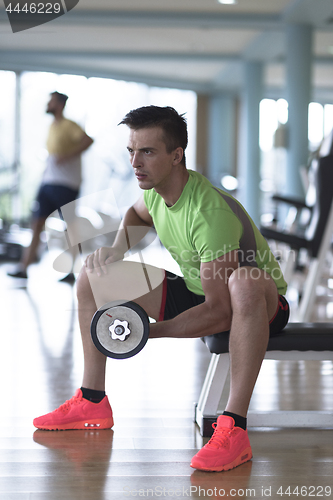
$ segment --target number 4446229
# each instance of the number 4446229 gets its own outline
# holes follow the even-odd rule
[[[277,495],[284,496],[292,496],[315,497],[326,497],[331,496],[332,490],[331,486],[297,486],[293,488],[290,486],[284,489],[281,485],[277,492]]]
[[[21,7],[19,3],[13,4],[13,7],[10,2],[6,8],[6,11],[10,13],[15,13],[20,14],[18,13],[29,14],[58,14],[61,9],[60,3],[49,3],[51,2],[45,3],[40,2],[38,3],[32,3],[30,4],[26,3]]]

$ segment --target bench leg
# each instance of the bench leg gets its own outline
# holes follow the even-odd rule
[[[195,412],[195,421],[199,427],[200,433],[203,437],[210,437],[212,434],[212,423],[215,422],[218,416],[218,408],[224,388],[226,384],[230,365],[228,353],[218,355],[213,353]],[[285,427],[290,428],[294,427],[301,428],[333,428],[333,415],[332,411],[319,410],[303,411],[288,410],[276,411],[262,411],[252,410],[251,407],[248,413],[248,427],[277,427],[281,428]],[[284,360],[302,360],[306,359],[313,360],[332,360],[332,353],[327,351],[320,352],[276,351],[272,351],[265,354],[267,359]]]

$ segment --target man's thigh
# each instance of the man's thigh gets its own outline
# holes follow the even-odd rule
[[[156,267],[135,262],[119,261],[105,266],[107,273],[99,277],[96,273],[86,273],[98,309],[109,302],[118,301],[122,302],[133,301],[142,306],[150,317],[158,320],[162,303],[163,283],[165,271]]]

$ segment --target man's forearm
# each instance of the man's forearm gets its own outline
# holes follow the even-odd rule
[[[112,246],[114,248],[116,248],[124,254],[131,248],[141,241],[148,232],[151,226],[147,225],[137,214],[133,207],[130,207],[127,211],[124,218],[121,223],[114,242]]]
[[[150,333],[150,338],[172,337],[179,338],[195,338],[210,335],[229,330],[231,325],[231,316],[219,306],[209,307],[205,302],[188,310],[175,317],[174,319],[151,324]]]

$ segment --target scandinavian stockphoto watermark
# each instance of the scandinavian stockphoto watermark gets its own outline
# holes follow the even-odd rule
[[[80,2],[77,0],[28,0],[4,0],[4,4],[13,33],[21,32],[21,31],[33,28],[51,21],[59,17],[64,15],[75,7]]]

